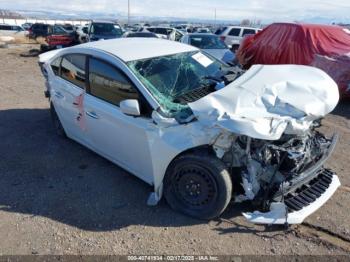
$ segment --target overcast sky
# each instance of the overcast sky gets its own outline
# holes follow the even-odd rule
[[[214,19],[214,9],[217,8],[217,18],[224,20],[239,20],[244,18],[280,21],[304,20],[313,17],[322,17],[330,20],[345,21],[350,21],[350,0],[290,0],[288,1],[282,0],[180,0],[130,0],[131,4],[131,14],[139,16],[165,16],[189,18]],[[120,13],[127,14],[127,0],[71,0],[67,1],[57,0],[0,0],[0,9],[14,9],[62,11],[69,13],[75,13],[84,11],[95,12]]]

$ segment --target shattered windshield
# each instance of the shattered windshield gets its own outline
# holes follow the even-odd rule
[[[195,51],[166,56],[139,60],[128,62],[129,67],[156,99],[161,106],[164,112],[170,116],[173,116],[181,111],[189,111],[187,103],[193,102],[215,90],[215,85],[213,81],[221,72],[222,69],[228,67],[219,61],[200,52]]]

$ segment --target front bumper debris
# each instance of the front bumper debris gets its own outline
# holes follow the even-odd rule
[[[313,213],[328,201],[328,200],[335,192],[340,185],[339,177],[329,170],[323,168],[314,179],[303,185],[293,192],[290,193],[285,196],[284,202],[273,202],[270,206],[270,211],[265,213],[257,211],[250,213],[243,213],[243,216],[249,221],[256,224],[299,224],[303,222],[305,218]]]

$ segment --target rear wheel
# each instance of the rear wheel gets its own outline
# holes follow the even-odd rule
[[[167,201],[172,208],[185,214],[200,219],[211,219],[219,216],[225,209],[230,202],[232,191],[232,184],[230,176],[225,166],[220,160],[213,156],[206,155],[202,156],[193,154],[181,156],[170,165],[164,180],[164,194]]]
[[[60,120],[59,119],[55,109],[52,103],[50,105],[50,110],[51,116],[56,133],[61,137],[66,137],[66,134]]]

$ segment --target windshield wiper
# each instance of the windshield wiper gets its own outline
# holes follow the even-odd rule
[[[215,87],[217,84],[217,82],[214,82],[214,81],[210,83],[205,85],[206,84],[199,85],[201,86],[195,89],[185,91],[175,96],[175,97],[173,100],[174,104],[175,103],[185,104],[193,102],[215,91]]]

